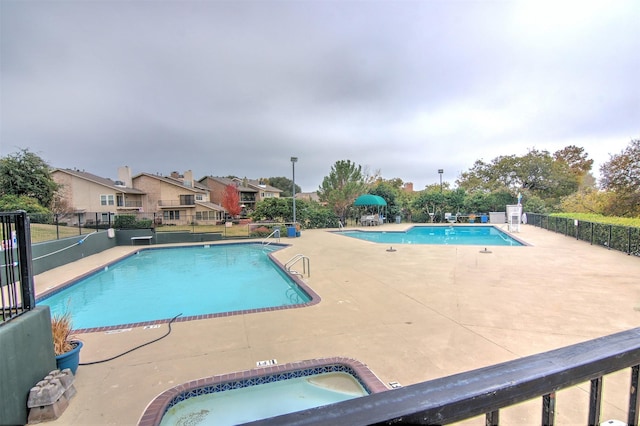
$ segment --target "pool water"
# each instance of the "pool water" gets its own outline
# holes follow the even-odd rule
[[[206,394],[189,398],[169,408],[162,418],[160,425],[234,425],[294,412],[368,395],[368,393],[354,377],[346,373],[325,373],[305,377],[301,377],[219,392]]]
[[[360,231],[345,231],[339,233],[342,235],[378,243],[393,244],[422,244],[445,245],[473,245],[496,246],[522,246],[523,244],[497,228],[493,226],[415,226],[404,232]]]
[[[293,305],[309,302],[312,298],[268,258],[268,253],[258,244],[230,244],[190,247],[183,247],[142,250],[95,273],[38,302],[50,306],[52,314],[71,311],[74,329],[104,327],[170,319],[181,313],[183,317]]]

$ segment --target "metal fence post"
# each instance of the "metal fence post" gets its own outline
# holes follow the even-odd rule
[[[32,310],[35,306],[35,289],[32,271],[32,258],[31,245],[30,222],[26,212],[21,210],[16,218],[16,233],[19,257],[20,283],[22,294],[23,310]]]
[[[54,217],[55,224],[56,228],[56,239],[59,240],[60,238],[59,220],[59,214],[55,214]]]

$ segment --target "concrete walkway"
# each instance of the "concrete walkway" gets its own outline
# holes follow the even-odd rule
[[[311,258],[311,277],[304,280],[323,299],[318,305],[303,308],[176,323],[169,337],[110,362],[80,367],[76,379],[77,395],[55,425],[114,425],[135,424],[151,399],[172,386],[202,377],[255,368],[258,360],[277,359],[279,364],[309,359],[339,356],[355,359],[367,365],[384,383],[395,382],[407,385],[522,357],[640,326],[640,259],[526,225],[517,236],[531,245],[524,247],[489,247],[490,253],[481,253],[482,246],[393,245],[396,251],[387,251],[388,246],[358,240],[322,230],[303,231],[300,238],[281,240],[291,245],[275,254],[282,264],[299,252]],[[79,336],[84,342],[81,363],[108,358],[166,333],[167,326],[154,329],[135,328],[126,333],[86,333]],[[119,247],[36,276],[36,288],[41,292],[109,262],[141,247]],[[586,424],[588,389],[587,385],[558,393],[557,414],[558,424]],[[605,379],[603,419],[626,419],[628,373]],[[540,400],[500,412],[502,424],[540,424]],[[391,224],[373,230],[402,230],[408,226]]]

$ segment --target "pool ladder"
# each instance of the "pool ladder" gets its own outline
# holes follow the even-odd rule
[[[263,239],[261,244],[263,249],[267,246],[271,244],[274,240],[278,243],[280,242],[280,229],[276,228],[273,232]],[[271,241],[270,238],[274,238]]]
[[[306,274],[310,278],[310,261],[308,257],[301,254],[297,254],[284,264],[285,270],[293,275],[303,276]],[[292,269],[293,266],[299,262],[302,262],[303,272],[301,273],[297,271]]]

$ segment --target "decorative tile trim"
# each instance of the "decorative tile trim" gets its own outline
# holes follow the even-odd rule
[[[176,404],[189,398],[197,396],[253,386],[265,383],[270,383],[318,374],[334,372],[343,372],[352,375],[363,387],[370,394],[389,390],[383,382],[364,364],[354,359],[341,357],[335,357],[302,361],[276,366],[260,368],[198,379],[179,385],[167,390],[156,397],[146,408],[139,421],[137,426],[155,426],[159,425],[165,413]]]
[[[310,301],[304,303],[253,309],[180,317],[174,319],[168,318],[141,322],[99,327],[80,329],[74,330],[73,333],[77,334],[93,332],[103,332],[128,328],[164,324],[171,322],[182,322],[240,315],[256,313],[300,308],[312,306],[318,304],[321,300],[320,296],[316,293],[303,281],[298,276],[287,273],[282,263],[280,262],[269,252],[267,254],[269,258],[281,271],[285,276],[294,281],[301,291],[309,297]],[[214,244],[204,244],[200,246],[179,246],[161,247],[157,246],[148,248],[144,248],[117,259],[109,264],[98,267],[72,280],[66,282],[55,288],[46,291],[36,298],[36,304],[41,301],[74,285],[79,281],[97,273],[143,251],[149,250],[174,249],[193,247],[203,247],[206,245],[212,246]],[[258,243],[235,243],[216,244],[219,245],[251,245],[258,246]],[[287,247],[284,244],[272,243],[272,246]]]

